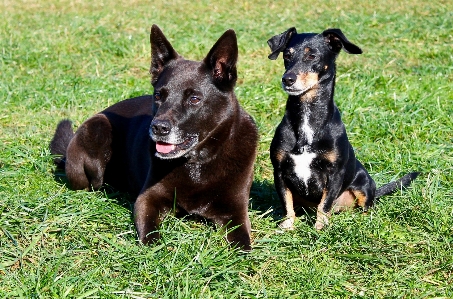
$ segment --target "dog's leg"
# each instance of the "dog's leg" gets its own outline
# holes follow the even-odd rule
[[[88,190],[92,188],[97,191],[102,185],[106,166],[110,159],[112,154],[111,146],[112,140],[112,130],[110,122],[104,114],[97,114],[82,124],[69,143],[66,153],[66,160],[65,171],[72,189],[77,190],[83,189]]]
[[[295,212],[294,207],[293,195],[291,191],[286,185],[282,177],[281,176],[281,172],[277,171],[274,171],[274,182],[276,190],[284,208],[286,219],[279,224],[279,228],[290,230],[294,230],[294,224],[296,216]]]
[[[158,229],[159,225],[165,216],[172,207],[165,208],[164,201],[159,201],[154,199],[151,194],[152,191],[149,189],[139,195],[134,205],[134,221],[138,236],[140,240],[144,245],[148,245],[158,240],[160,236]]]
[[[325,209],[326,203],[327,190],[324,190],[320,204],[318,205],[316,222],[314,227],[318,230],[325,228],[323,227],[329,224],[329,219],[331,215],[331,213],[330,209]]]
[[[242,249],[247,251],[251,250],[251,243],[250,238],[251,226],[249,218],[247,212],[247,208],[242,214],[237,215],[233,218],[218,218],[214,221],[228,231],[228,233],[226,237],[228,242],[233,246],[236,246]]]
[[[315,227],[317,230],[321,230],[325,226],[329,224],[329,219],[331,215],[333,205],[336,201],[340,195],[341,186],[344,180],[344,173],[337,170],[333,170],[328,178],[327,182],[327,186],[324,188],[322,197],[317,209],[317,217]]]
[[[364,211],[366,211],[373,206],[375,198],[376,185],[374,181],[360,162],[357,159],[356,166],[357,171],[350,188],[356,197],[357,205],[358,206],[362,207]]]

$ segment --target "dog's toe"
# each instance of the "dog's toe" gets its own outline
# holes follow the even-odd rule
[[[295,229],[294,224],[294,219],[290,218],[289,218],[285,220],[279,224],[279,227],[282,229],[289,230],[293,230]]]
[[[322,222],[317,221],[314,226],[316,228],[314,229],[321,230],[324,228],[325,224]]]

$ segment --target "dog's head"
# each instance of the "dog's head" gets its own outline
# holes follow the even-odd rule
[[[199,62],[187,60],[180,56],[173,48],[162,32],[157,26],[153,25],[151,29],[151,66],[150,71],[152,84],[154,88],[154,95],[155,113],[149,130],[151,138],[156,144],[156,156],[163,159],[170,159],[185,156],[202,143],[217,126],[229,118],[233,112],[232,104],[235,99],[233,90],[237,79],[236,65],[238,56],[238,52],[236,36],[233,30],[226,31],[215,44],[204,59]]]
[[[283,52],[284,65],[286,70],[282,77],[282,88],[290,95],[299,96],[317,86],[319,82],[335,75],[335,61],[341,49],[350,54],[361,54],[362,50],[347,39],[340,29],[328,29],[320,34],[312,33],[307,33],[297,34],[296,30],[293,26],[286,31],[269,39],[268,44],[272,52],[267,58],[274,60],[278,57],[280,52]]]

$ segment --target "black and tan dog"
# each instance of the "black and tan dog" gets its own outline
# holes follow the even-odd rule
[[[50,146],[52,154],[65,156],[56,160],[64,169],[72,189],[99,189],[104,183],[137,196],[134,206],[135,225],[141,242],[147,244],[159,238],[158,226],[165,214],[174,208],[183,213],[200,215],[227,229],[234,228],[227,235],[228,241],[246,250],[250,250],[250,222],[248,216],[248,204],[250,188],[253,180],[253,168],[256,152],[258,135],[254,121],[240,106],[234,93],[237,76],[236,64],[238,56],[237,39],[233,30],[227,30],[212,48],[204,60],[200,62],[186,60],[177,53],[157,26],[153,25],[151,32],[151,72],[154,95],[123,100],[86,120],[74,134],[68,120],[60,122]]]
[[[334,102],[335,71],[335,60],[341,49],[351,54],[362,54],[361,49],[350,42],[339,29],[329,29],[320,34],[310,33],[297,34],[295,27],[269,39],[268,43],[272,52],[268,57],[274,61],[282,51],[286,71],[282,77],[282,88],[289,94],[284,117],[277,129],[271,144],[270,153],[274,171],[274,178],[276,189],[286,211],[286,219],[279,225],[283,228],[290,229],[294,227],[295,214],[294,207],[317,207],[317,216],[315,228],[322,229],[328,222],[330,214],[347,208],[360,206],[366,211],[378,197],[392,193],[402,187],[407,187],[419,173],[410,173],[398,180],[387,184],[376,190],[375,183],[363,166],[355,157],[353,148],[349,142],[344,125],[341,120],[340,114]]]

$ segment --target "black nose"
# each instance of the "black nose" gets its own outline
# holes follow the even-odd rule
[[[153,120],[151,124],[151,127],[153,134],[161,136],[164,136],[169,134],[171,130],[171,125],[169,121],[165,120]]]
[[[293,85],[296,82],[297,78],[295,74],[291,72],[289,73],[285,73],[282,78],[282,82],[285,86],[289,87]]]

